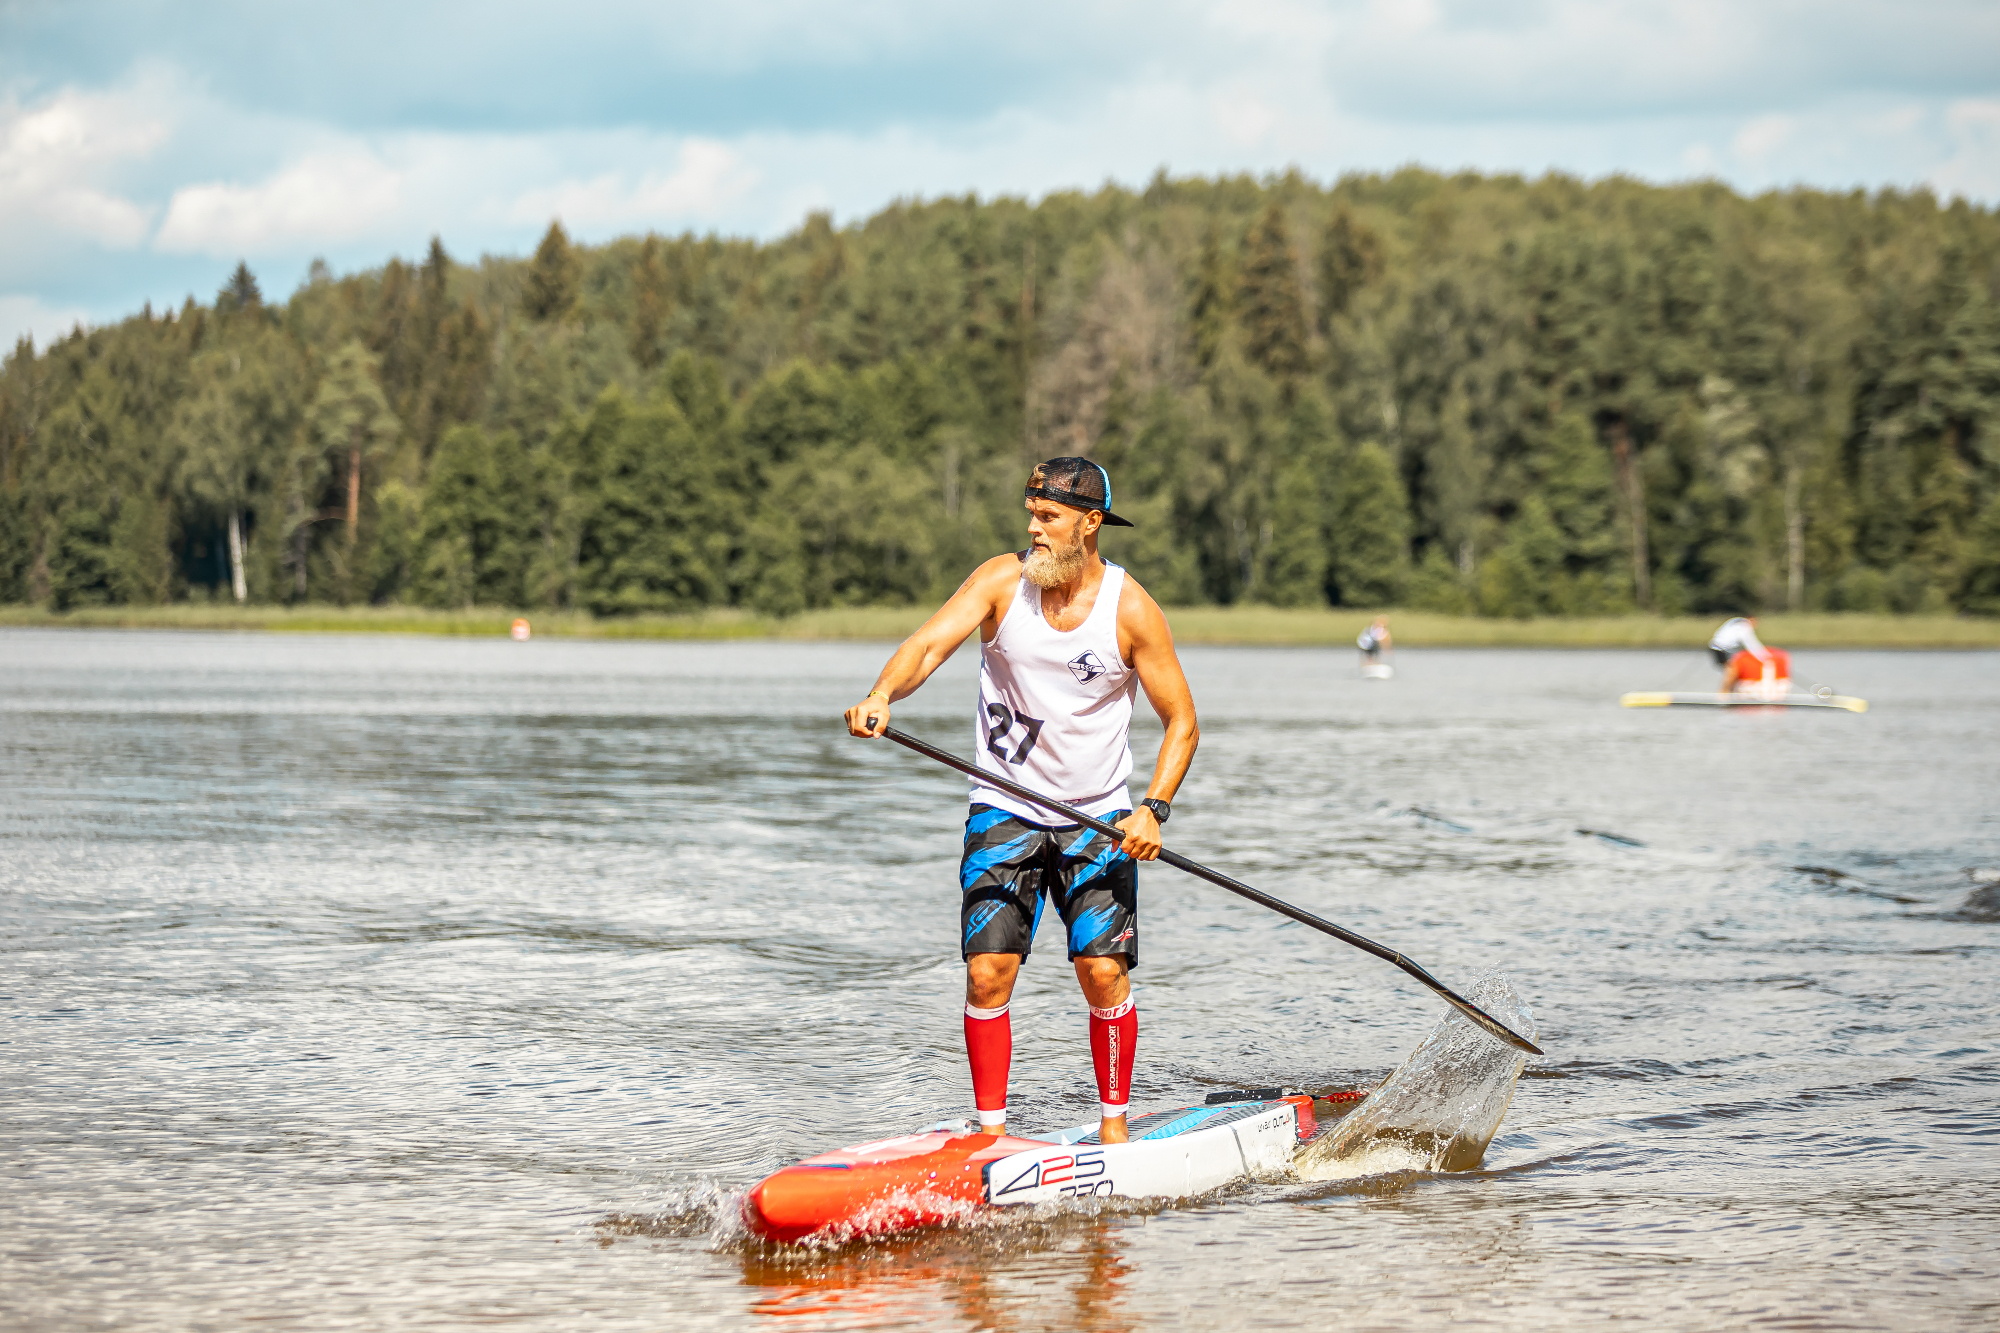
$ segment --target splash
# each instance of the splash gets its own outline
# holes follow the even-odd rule
[[[1476,1168],[1503,1118],[1526,1060],[1524,1054],[1493,1039],[1454,1010],[1449,1010],[1400,1067],[1332,1130],[1297,1151],[1293,1169],[1302,1180],[1335,1180],[1400,1171],[1458,1171]],[[1467,997],[1506,1025],[1533,1038],[1536,1033],[1532,1013],[1501,972],[1482,976]]]

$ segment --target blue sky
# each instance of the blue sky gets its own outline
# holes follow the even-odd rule
[[[1990,0],[1684,0],[1680,3],[1430,0],[1075,0],[966,7],[912,0],[862,0],[843,6],[793,2],[369,0],[0,0],[0,337],[51,334],[212,291],[243,257],[275,297],[290,292],[317,255],[342,270],[418,254],[436,232],[459,258],[526,251],[554,215],[587,241],[650,228],[773,236],[823,207],[844,223],[905,195],[1025,193],[1174,174],[1298,168],[1321,178],[1403,165],[1679,179],[1713,176],[1750,190],[1793,184],[1912,187],[2000,202],[2000,5]]]

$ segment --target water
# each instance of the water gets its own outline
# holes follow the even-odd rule
[[[1294,1154],[1293,1171],[1309,1181],[1346,1180],[1406,1171],[1455,1172],[1476,1169],[1505,1116],[1526,1063],[1526,1055],[1493,1039],[1455,1009],[1446,1011],[1412,1054],[1329,1132],[1314,1139]],[[1518,995],[1503,974],[1493,973],[1468,990],[1466,997],[1515,1033],[1532,1039],[1536,1032],[1531,1009]]]
[[[873,680],[882,645],[614,644],[1,631],[0,646],[0,1324],[12,1329],[736,1328],[1205,1329],[1334,1322],[1351,1329],[1580,1325],[1991,1328],[2000,1318],[2000,1023],[1993,997],[2000,889],[2000,656],[1799,653],[1801,675],[1871,699],[1867,716],[1619,710],[1621,690],[1700,687],[1696,654],[1405,651],[1393,683],[1358,682],[1348,651],[1188,649],[1204,744],[1169,831],[1179,849],[1407,952],[1453,985],[1504,970],[1550,1055],[1531,1061],[1480,1168],[1252,1183],[1199,1202],[988,1216],[962,1229],[825,1252],[769,1252],[726,1234],[728,1195],[806,1153],[966,1113],[954,947],[959,780],[901,749],[846,740],[833,717]],[[1145,871],[1137,1105],[1180,1104],[1226,1086],[1350,1087],[1378,1082],[1430,1033],[1443,1007],[1394,969],[1186,877]],[[1093,1105],[1082,1005],[1050,932],[1016,997],[1015,1117],[1025,1129],[1083,1122]],[[897,715],[900,725],[964,750],[974,665],[967,654]]]

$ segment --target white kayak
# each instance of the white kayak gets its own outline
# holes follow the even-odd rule
[[[1858,713],[1866,712],[1869,704],[1863,699],[1826,693],[1794,692],[1763,694],[1749,692],[1723,693],[1697,693],[1635,692],[1621,695],[1620,705],[1628,708],[1643,707],[1698,706],[1730,708],[1810,708],[1843,710]]]

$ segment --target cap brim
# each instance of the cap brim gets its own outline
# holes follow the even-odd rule
[[[1130,528],[1135,526],[1131,521],[1116,515],[1107,510],[1099,510],[1103,515],[1103,524],[1107,526],[1113,526]]]

